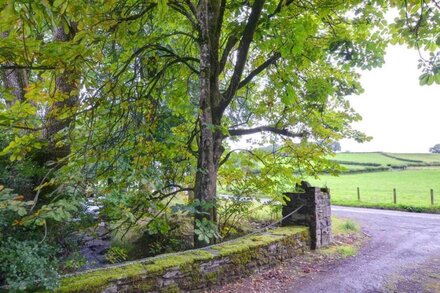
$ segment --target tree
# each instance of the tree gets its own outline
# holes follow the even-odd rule
[[[332,151],[335,152],[341,151],[341,146],[339,142],[334,142],[332,145]]]
[[[440,144],[437,144],[435,145],[429,149],[429,152],[434,153],[440,153]]]
[[[338,111],[342,97],[349,93],[357,93],[359,87],[350,68],[358,66],[365,68],[381,64],[385,43],[373,33],[373,21],[364,17],[368,13],[371,18],[383,18],[373,2],[371,6],[352,2],[341,4],[306,3],[291,1],[269,1],[257,0],[246,5],[235,5],[222,1],[202,1],[196,6],[189,2],[181,6],[190,16],[185,16],[187,21],[196,20],[195,32],[199,35],[197,46],[200,51],[199,64],[199,134],[195,188],[195,197],[200,200],[215,201],[218,169],[224,150],[224,140],[229,137],[265,132],[281,136],[288,146],[298,139],[306,147],[310,141],[316,142],[329,137],[353,136],[359,138],[357,133],[344,132],[349,122],[356,119],[355,115],[348,114],[349,108],[345,107],[344,112]],[[229,111],[238,108],[242,95],[248,112],[235,124],[228,122]],[[355,23],[358,28],[361,22],[363,26],[362,34],[353,35],[347,34]],[[344,13],[356,10],[359,15],[353,20],[344,17]],[[215,208],[209,211],[209,220],[216,222]],[[265,89],[258,88],[257,82],[267,83]],[[328,59],[336,60],[333,65]]]
[[[59,71],[80,80],[85,91],[78,106],[70,113],[57,113],[64,120],[75,119],[75,126],[64,139],[73,149],[69,164],[59,172],[64,180],[82,177],[81,172],[87,171],[87,181],[104,173],[113,187],[128,192],[147,174],[135,165],[142,161],[144,168],[159,176],[149,194],[165,188],[180,186],[178,190],[193,189],[195,199],[206,204],[206,210],[199,206],[195,221],[196,230],[203,230],[203,223],[217,223],[215,203],[219,170],[233,154],[228,148],[227,141],[244,135],[262,133],[269,139],[283,144],[281,152],[290,154],[292,162],[281,163],[276,157],[262,159],[270,165],[265,178],[253,178],[273,187],[275,181],[267,181],[275,170],[293,182],[291,163],[309,174],[315,174],[330,164],[324,157],[331,151],[327,146],[327,141],[348,137],[363,140],[365,136],[349,127],[350,123],[360,118],[343,98],[361,91],[354,68],[370,68],[382,64],[385,45],[381,32],[385,30],[382,11],[387,6],[379,1],[365,5],[357,1],[343,3],[256,0],[252,2],[240,3],[224,1],[148,1],[132,4],[128,1],[110,2],[104,5],[85,3],[66,4],[56,1],[47,5],[13,2],[13,11],[24,10],[28,21],[12,31],[7,41],[13,45],[9,50],[14,66],[4,65],[4,69],[24,69],[38,71],[45,83],[34,81],[36,101],[40,93],[50,90],[50,76]],[[58,43],[51,44],[38,36],[38,31],[32,24],[31,9],[40,13],[42,17],[57,21],[57,15],[76,24],[77,32],[69,43],[75,51]],[[129,185],[109,174],[115,168],[127,174],[119,178],[137,175]],[[164,156],[147,157],[158,149],[169,157],[180,157],[172,163]],[[29,30],[27,46],[18,41],[18,33]],[[175,123],[159,126],[167,119],[180,121],[180,126],[171,127]],[[174,167],[179,160],[194,170],[189,173],[181,165]],[[56,96],[45,96],[47,103],[55,105]],[[259,155],[252,151],[249,161],[262,160]],[[170,176],[172,170],[179,170],[180,178]],[[14,128],[30,124],[13,121]],[[143,140],[136,136],[141,133],[149,133]],[[12,18],[6,25],[17,26]],[[27,150],[24,145],[11,149]],[[14,117],[13,108],[7,117]],[[34,129],[39,129],[42,123],[37,123]],[[28,107],[33,107],[32,103],[24,103]],[[357,11],[353,17],[349,11]],[[89,19],[83,15],[95,15]],[[202,245],[197,236],[195,242]],[[188,186],[188,180],[195,180]]]

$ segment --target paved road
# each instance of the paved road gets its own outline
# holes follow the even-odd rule
[[[328,267],[326,271],[303,278],[293,285],[289,292],[384,292],[440,292],[440,215],[412,213],[370,209],[339,207],[334,206],[332,210],[334,215],[353,218],[364,227],[363,231],[371,237],[356,257],[349,258],[340,263]]]

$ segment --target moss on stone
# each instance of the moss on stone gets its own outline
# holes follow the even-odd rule
[[[162,293],[177,293],[181,292],[181,291],[177,284],[172,284],[170,285],[160,289],[159,292]]]
[[[301,234],[302,237],[309,237],[308,227],[281,227],[269,231],[268,233],[244,238],[228,243],[220,244],[211,248],[219,251],[220,256],[225,256],[237,253],[241,253],[249,250],[254,248],[263,246],[280,241],[288,236],[292,236],[296,234]]]
[[[93,271],[62,279],[61,285],[58,291],[61,292],[82,292],[86,291],[91,292],[100,292],[113,281],[120,279],[127,279],[136,278],[143,274],[149,273],[152,274],[160,273],[171,267],[178,267],[193,264],[195,261],[208,260],[214,257],[211,253],[203,250],[191,251],[177,255],[170,255],[157,259],[150,263],[140,262],[120,267],[112,267]]]
[[[274,235],[290,236],[301,233],[301,235],[305,235],[308,236],[309,232],[308,228],[303,226],[285,226],[287,227],[282,227],[271,230],[270,233]]]
[[[191,251],[185,252],[181,254],[174,254],[157,259],[151,262],[146,263],[145,266],[149,273],[159,273],[165,270],[170,268],[175,267],[183,268],[188,266],[189,267],[196,261],[211,260],[214,256],[210,253],[203,250],[197,251]]]
[[[81,274],[75,276],[62,279],[60,288],[56,292],[99,292],[106,288],[109,284],[112,281],[124,278],[131,279],[139,278],[140,275],[146,272],[145,267],[141,264],[137,263],[122,267],[110,268],[98,270]]]
[[[197,251],[188,251],[188,252],[176,255],[171,255],[158,259],[151,263],[146,264],[145,266],[148,272],[153,273],[158,273],[172,267],[183,267],[188,266],[192,264],[196,261],[211,260],[214,256],[212,254],[204,250],[199,250]]]
[[[209,272],[205,274],[205,280],[206,280],[208,284],[216,284],[218,281],[219,276],[219,272],[215,271],[217,272]]]
[[[220,256],[227,256],[233,254],[241,253],[257,247],[263,246],[280,240],[283,237],[281,236],[266,234],[264,235],[254,236],[250,238],[245,238],[229,243],[219,245],[211,248],[218,251]]]

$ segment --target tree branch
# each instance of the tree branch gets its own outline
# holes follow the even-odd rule
[[[221,105],[222,110],[225,109],[232,99],[236,92],[238,88],[241,77],[245,67],[250,46],[253,40],[254,34],[256,30],[261,14],[264,4],[265,0],[255,0],[253,4],[251,12],[247,23],[243,32],[242,36],[238,50],[237,59],[235,67],[229,86],[224,95],[224,99]]]
[[[196,19],[197,17],[197,9],[195,5],[190,1],[192,0],[184,0],[184,1],[194,16]]]
[[[240,39],[235,35],[230,35],[228,39],[225,47],[223,51],[222,56],[220,60],[219,67],[219,73],[221,73],[223,71],[227,61],[227,59],[231,51],[238,41]]]
[[[4,127],[7,128],[11,128],[24,130],[31,131],[39,131],[43,129],[43,127],[36,127],[38,128],[32,127],[17,125],[15,125],[3,123],[0,123],[0,128]]]
[[[240,82],[237,89],[239,89],[243,87],[249,83],[252,79],[271,65],[281,58],[281,54],[277,52],[271,57],[262,64],[256,68],[252,71],[250,73],[247,77]]]
[[[58,68],[54,66],[39,66],[27,65],[9,64],[3,64],[5,65],[0,65],[0,70],[9,70],[20,69],[39,70],[54,70]]]
[[[118,23],[120,23],[126,21],[132,21],[142,17],[148,12],[153,9],[153,8],[157,6],[157,3],[153,3],[147,6],[140,12],[136,14],[131,15],[124,17],[116,19]]]
[[[189,11],[180,3],[176,1],[170,1],[168,5],[173,9],[187,18],[187,19],[191,24],[193,28],[197,31],[200,31],[200,26],[197,20],[192,15],[193,12],[191,8],[190,7],[190,11]]]
[[[247,129],[229,129],[229,136],[238,136],[251,134],[265,132],[270,132],[284,136],[293,138],[304,137],[308,135],[308,132],[302,131],[304,132],[295,133],[288,130],[284,128],[282,129],[270,126],[261,126],[259,127]]]
[[[293,0],[289,0],[285,1],[286,0],[280,0],[278,4],[276,9],[270,14],[269,13],[268,17],[271,18],[277,14],[282,10],[283,6],[287,6],[293,3],[294,2]]]

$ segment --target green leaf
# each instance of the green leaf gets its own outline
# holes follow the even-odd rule
[[[422,86],[427,84],[429,79],[429,76],[431,76],[427,73],[422,74],[419,78],[419,84]]]
[[[435,82],[436,84],[440,84],[440,73],[438,73],[434,75]]]

